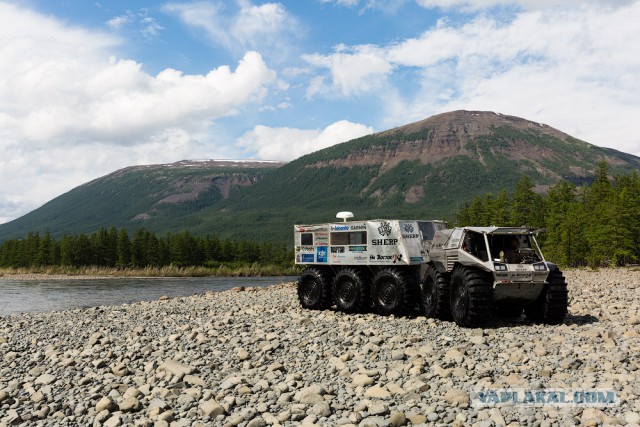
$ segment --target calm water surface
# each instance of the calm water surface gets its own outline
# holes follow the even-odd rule
[[[171,297],[184,296],[211,291],[220,291],[239,286],[268,286],[296,280],[294,276],[279,276],[277,277],[257,277],[253,278],[239,277],[207,278],[138,278],[50,280],[18,280],[0,279],[0,316],[12,315],[27,312],[44,312],[105,305],[117,305],[135,302],[156,300],[165,294]]]

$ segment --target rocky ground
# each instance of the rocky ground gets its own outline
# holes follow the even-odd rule
[[[345,425],[368,426],[433,425],[481,426],[520,425],[638,425],[640,419],[640,271],[627,270],[569,271],[566,275],[570,284],[570,315],[562,326],[533,325],[523,318],[513,321],[495,319],[484,329],[461,329],[453,323],[428,319],[383,317],[374,314],[348,315],[334,311],[314,312],[299,308],[293,283],[270,288],[231,291],[134,304],[0,318],[0,425],[131,425],[184,426]],[[616,406],[604,408],[517,405],[485,408],[474,407],[474,390],[518,387],[532,389],[613,389],[621,401]]]

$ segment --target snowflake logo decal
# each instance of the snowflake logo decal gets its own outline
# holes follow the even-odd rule
[[[412,233],[414,232],[414,228],[412,224],[408,223],[406,223],[405,225],[404,223],[404,228],[407,233]]]
[[[389,223],[390,222],[382,222],[380,227],[378,227],[379,234],[382,236],[389,236],[391,233],[392,229]]]

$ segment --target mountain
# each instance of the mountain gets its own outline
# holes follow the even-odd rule
[[[290,241],[291,224],[333,220],[337,211],[352,210],[358,218],[452,218],[456,209],[475,195],[511,188],[526,173],[541,191],[561,179],[579,183],[592,180],[597,163],[604,158],[610,165],[613,173],[640,169],[640,158],[611,149],[594,146],[546,125],[511,116],[482,111],[456,111],[430,117],[425,120],[349,141],[302,157],[284,165],[261,166],[251,171],[257,174],[255,181],[247,175],[230,185],[228,194],[211,185],[195,199],[183,199],[183,194],[193,194],[194,190],[175,192],[179,179],[161,180],[177,166],[138,167],[120,171],[77,188],[18,220],[0,226],[0,239],[24,234],[26,230],[50,229],[54,232],[91,231],[100,226],[143,227],[159,231],[177,231],[187,229],[198,234],[219,234],[244,239]],[[215,179],[203,164],[201,172],[211,183]],[[173,203],[165,206],[162,202],[168,197]],[[240,182],[256,182],[251,185],[239,186]],[[234,170],[246,175],[247,168]]]
[[[170,164],[135,166],[125,168],[82,185],[52,200],[43,206],[20,218],[0,226],[0,240],[23,237],[28,232],[50,230],[55,236],[83,232],[90,233],[102,227],[134,228],[145,227],[161,232],[186,229],[190,227],[188,218],[190,214],[224,200],[241,189],[255,184],[282,164],[277,162],[249,161],[224,161],[207,160],[203,161],[182,161]]]

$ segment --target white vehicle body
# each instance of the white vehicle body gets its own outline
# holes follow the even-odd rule
[[[447,222],[435,220],[377,220],[345,221],[353,215],[349,212],[340,212],[343,222],[294,226],[295,264],[307,266],[298,280],[298,297],[303,308],[326,309],[335,304],[338,310],[350,313],[374,310],[382,314],[402,315],[413,312],[417,305],[426,316],[446,320],[452,317],[459,325],[471,327],[483,325],[492,313],[517,316],[524,312],[530,320],[552,324],[562,323],[567,313],[568,296],[566,281],[557,266],[545,260],[535,238],[537,231],[524,227],[464,227],[447,229]]]
[[[349,266],[419,265],[424,264],[427,254],[422,241],[432,239],[435,231],[446,228],[446,223],[442,221],[392,220],[380,220],[354,221],[311,225],[294,225],[295,264]]]

